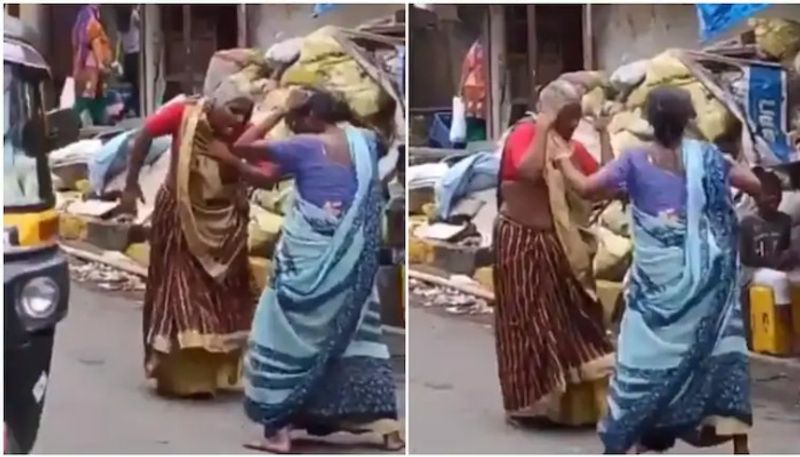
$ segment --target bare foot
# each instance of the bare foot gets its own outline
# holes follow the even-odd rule
[[[288,428],[283,428],[269,438],[264,438],[258,442],[245,444],[244,447],[249,449],[278,454],[287,454],[291,452],[291,438]]]
[[[399,451],[405,448],[405,443],[401,437],[400,432],[393,432],[383,436],[384,444],[384,448],[388,451]]]

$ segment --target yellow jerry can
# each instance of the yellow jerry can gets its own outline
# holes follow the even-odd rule
[[[791,354],[792,346],[792,322],[779,313],[774,301],[774,295],[771,288],[757,285],[749,287],[751,330],[753,350],[758,353],[784,356]]]
[[[795,351],[796,353],[800,352],[800,278],[790,276],[791,300],[793,327],[793,333],[795,345]]]

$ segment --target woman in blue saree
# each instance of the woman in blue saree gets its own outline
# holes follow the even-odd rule
[[[659,88],[650,93],[645,113],[654,130],[655,145],[628,150],[591,177],[584,177],[563,154],[556,159],[570,185],[587,197],[625,192],[632,202],[633,262],[625,296],[627,304],[619,335],[616,371],[610,386],[606,415],[598,427],[606,453],[625,453],[632,449],[664,451],[672,446],[678,438],[698,446],[734,439],[734,453],[748,453],[747,432],[752,424],[747,347],[739,299],[738,222],[733,208],[730,185],[751,194],[760,193],[760,182],[750,170],[724,157],[714,145],[684,138],[684,131],[694,113],[688,92],[673,88]]]
[[[351,126],[348,107],[326,92],[292,90],[285,111],[275,112],[243,134],[233,149],[238,156],[254,163],[269,162],[281,175],[293,174],[297,191],[291,213],[286,217],[274,259],[274,272],[270,286],[264,291],[254,318],[245,365],[245,414],[264,427],[264,440],[249,447],[272,452],[291,452],[290,430],[302,429],[317,436],[340,431],[381,434],[387,449],[398,450],[403,447],[397,415],[395,386],[387,346],[382,342],[380,308],[374,288],[380,239],[381,195],[377,169],[378,141],[372,132]],[[263,140],[267,132],[282,118],[296,135],[285,141]]]

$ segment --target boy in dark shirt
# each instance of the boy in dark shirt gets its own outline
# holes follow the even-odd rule
[[[748,280],[745,284],[764,286],[770,288],[773,292],[777,324],[792,327],[792,317],[790,275],[793,277],[799,273],[800,257],[791,242],[791,217],[778,209],[782,198],[782,187],[779,178],[772,172],[758,170],[757,174],[762,183],[762,194],[757,200],[758,213],[745,217],[740,226],[741,258]],[[745,290],[744,309],[744,318],[749,328],[749,295],[747,286]],[[748,331],[748,343],[751,336]]]
[[[742,261],[745,266],[758,269],[765,268],[778,271],[787,272],[798,266],[797,254],[791,247],[791,219],[789,215],[779,211],[782,195],[781,183],[777,175],[768,171],[758,171],[758,175],[762,182],[763,193],[757,200],[758,213],[745,217],[741,225],[741,255]]]

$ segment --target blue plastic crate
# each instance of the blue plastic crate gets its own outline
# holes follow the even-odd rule
[[[449,136],[450,128],[452,121],[452,112],[438,112],[434,113],[428,137],[430,146],[436,148],[456,149],[463,148],[465,144],[455,145],[450,142]]]
[[[465,149],[467,142],[482,141],[486,139],[486,132],[485,121],[481,119],[469,117],[466,119],[467,123],[467,141],[454,144],[450,142],[449,136],[450,128],[452,121],[452,112],[435,112],[433,118],[429,132],[428,140],[429,146],[436,148],[457,149]]]

